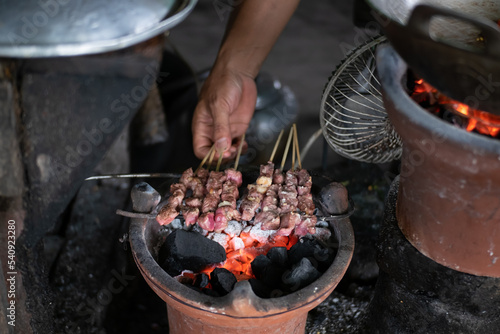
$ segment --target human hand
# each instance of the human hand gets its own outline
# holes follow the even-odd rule
[[[199,101],[194,114],[192,125],[194,154],[200,159],[204,158],[214,143],[217,151],[217,157],[222,154],[225,161],[235,158],[240,138],[247,129],[255,109],[257,93],[255,82],[251,76],[224,68],[220,69],[215,67],[204,84],[200,94]]]

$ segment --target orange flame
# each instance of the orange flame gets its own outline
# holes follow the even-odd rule
[[[436,103],[464,117],[467,121],[466,128],[468,132],[476,131],[479,133],[495,137],[500,133],[500,117],[491,114],[483,111],[471,108],[467,105],[454,100],[442,94],[436,89],[427,83],[423,79],[419,79],[415,81],[415,87],[412,96],[416,102],[422,103],[421,102],[425,101],[432,105],[436,104]]]

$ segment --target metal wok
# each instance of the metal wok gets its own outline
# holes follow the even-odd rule
[[[374,11],[374,15],[381,24],[384,31],[393,46],[410,67],[418,75],[442,92],[452,98],[465,103],[474,108],[500,115],[500,31],[497,22],[500,18],[500,2],[493,0],[468,1],[464,0],[448,1],[428,0],[368,0]]]

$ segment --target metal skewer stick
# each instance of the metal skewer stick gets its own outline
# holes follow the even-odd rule
[[[292,137],[293,132],[293,128],[291,128],[287,142],[284,153],[281,165],[281,170],[283,170],[286,160],[290,144]]]
[[[195,174],[199,171],[200,167],[201,169],[211,154],[212,152],[215,148],[215,144],[213,144],[211,148],[203,159],[198,167],[195,172]]]
[[[272,162],[273,160],[278,147],[281,139],[284,132],[284,130],[282,129],[278,137],[273,150],[271,156],[269,160],[270,161]]]
[[[237,170],[239,162],[240,156],[241,156],[242,148],[244,142],[245,136],[245,132],[242,136],[240,144],[238,150],[235,163],[234,169]]]
[[[170,173],[138,173],[134,174],[116,174],[102,175],[92,176],[85,179],[85,181],[96,180],[108,179],[117,178],[177,178],[181,175],[180,174]]]
[[[302,169],[302,165],[301,162],[299,146],[298,141],[298,137],[296,124],[294,122],[293,127],[295,135],[294,137],[296,149],[297,151],[297,157],[298,161],[299,169]]]

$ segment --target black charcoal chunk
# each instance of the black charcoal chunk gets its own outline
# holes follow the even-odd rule
[[[170,257],[168,257],[161,261],[159,262],[160,266],[171,276],[174,277],[180,275],[184,269],[181,263]]]
[[[206,238],[199,234],[194,232],[190,232],[182,230],[176,230],[167,237],[165,242],[160,249],[159,254],[159,264],[164,270],[172,276],[179,275],[182,270],[191,270],[194,272],[198,272],[209,265],[222,262],[226,260],[226,254],[224,248],[216,242]]]
[[[202,273],[198,275],[197,276],[194,282],[194,286],[198,287],[199,288],[204,288],[208,285],[210,281],[210,277],[206,274]]]
[[[261,279],[263,283],[274,289],[276,288],[280,288],[282,286],[283,280],[283,276],[287,269],[284,267],[271,264],[271,265],[266,267],[262,275]]]
[[[285,266],[286,265],[288,260],[287,249],[286,247],[276,247],[272,248],[268,251],[267,256],[269,258],[273,264],[281,266]]]
[[[236,277],[228,270],[224,268],[215,268],[211,274],[211,278],[210,282],[214,291],[223,296],[229,293],[233,288],[237,281]]]
[[[349,205],[347,189],[341,184],[336,182],[332,182],[321,189],[319,196],[320,198],[320,203],[324,211],[326,211],[325,214],[338,214],[347,213]]]
[[[249,282],[253,291],[258,297],[263,298],[270,298],[273,290],[272,288],[265,284],[260,280],[254,279],[250,279]]]
[[[291,292],[296,291],[310,284],[320,277],[321,273],[315,268],[307,258],[303,258],[299,263],[293,266],[291,270],[285,273],[283,277],[283,281],[286,288]]]
[[[323,246],[315,239],[303,238],[297,243],[288,251],[288,255],[289,263],[293,265],[299,263],[303,258],[307,258],[311,262],[313,266],[321,272],[326,271],[333,261],[336,253],[334,249],[327,248]]]
[[[260,279],[262,276],[266,267],[270,266],[272,263],[270,259],[264,255],[258,255],[251,263],[252,272],[257,279]]]
[[[216,291],[208,288],[204,288],[203,290],[202,288],[203,293],[206,295],[213,297],[220,297],[221,295]]]

